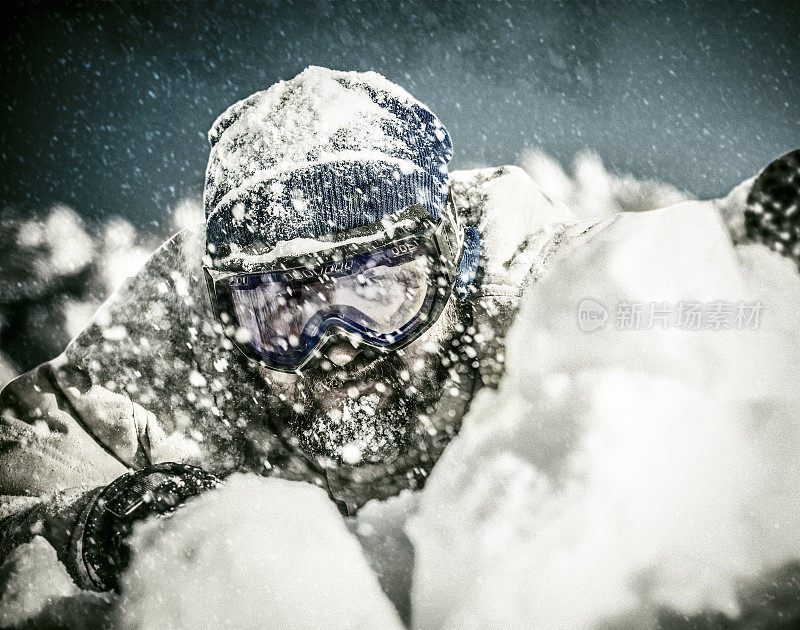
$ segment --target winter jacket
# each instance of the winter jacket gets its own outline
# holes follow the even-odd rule
[[[127,471],[166,461],[188,462],[221,476],[236,470],[318,483],[353,510],[371,498],[385,498],[407,487],[419,487],[452,433],[424,445],[390,470],[376,466],[360,468],[357,474],[327,472],[302,452],[280,426],[280,414],[257,372],[232,347],[213,316],[202,274],[205,241],[203,224],[179,232],[152,255],[142,269],[115,292],[61,355],[9,383],[0,397],[0,558],[38,532],[49,540],[78,583],[87,583],[78,553],[87,508],[100,489]],[[551,203],[520,168],[505,167],[452,174],[452,195],[465,224],[478,226],[483,246],[480,289],[468,298],[477,340],[478,372],[462,381],[469,394],[483,386],[495,386],[502,372],[502,336],[511,322],[524,285],[542,274],[549,258],[564,244],[566,225],[575,222],[572,213]],[[460,419],[465,411],[461,396],[445,395],[435,416]]]

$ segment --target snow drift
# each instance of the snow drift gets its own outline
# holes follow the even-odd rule
[[[170,518],[142,522],[131,535],[132,561],[120,581],[120,596],[78,590],[48,542],[40,536],[17,548],[0,566],[0,628],[32,627],[141,629],[228,628],[354,629],[379,628],[388,630],[404,628],[392,600],[408,619],[408,600],[413,554],[401,527],[417,499],[410,491],[384,502],[372,502],[346,524],[324,491],[306,483],[239,474],[231,476],[223,487],[191,500]]]
[[[167,628],[310,628],[401,628],[400,620],[369,567],[355,538],[350,535],[333,503],[322,490],[305,483],[234,474],[222,489],[211,491],[191,501],[170,519],[149,521],[133,533],[132,545],[137,551],[122,579],[117,621],[119,627],[128,629]]]
[[[791,263],[757,245],[734,249],[714,203],[689,202],[644,215],[618,214],[594,237],[587,235],[552,263],[550,274],[529,290],[508,342],[508,370],[498,391],[481,391],[462,429],[432,473],[409,529],[416,552],[412,604],[415,628],[532,628],[654,627],[665,610],[688,616],[712,609],[737,617],[741,587],[800,555],[800,499],[796,492],[800,478],[800,402],[797,385],[800,283]],[[613,305],[625,302],[677,303],[681,300],[762,300],[765,314],[760,330],[696,331],[660,328],[617,330]],[[588,297],[610,309],[610,321],[593,333],[578,327],[578,305]]]

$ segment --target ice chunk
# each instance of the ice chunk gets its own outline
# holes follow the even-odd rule
[[[225,487],[198,497],[177,511],[171,519],[147,522],[133,533],[133,554],[131,564],[122,578],[118,623],[123,628],[310,628],[402,628],[402,624],[367,563],[355,537],[350,534],[333,503],[321,489],[305,483],[236,474],[228,479]]]
[[[665,608],[687,615],[710,609],[737,615],[739,585],[800,556],[800,499],[795,491],[800,481],[800,402],[797,385],[798,346],[796,313],[792,332],[790,311],[798,300],[770,302],[770,308],[786,310],[778,317],[766,312],[760,330],[616,329],[615,306],[623,302],[758,299],[757,255],[750,267],[739,265],[724,225],[712,204],[689,203],[657,212],[624,215],[598,225],[552,263],[550,274],[529,290],[507,346],[508,371],[498,391],[481,391],[461,431],[432,473],[408,530],[416,551],[412,598],[415,628],[586,628],[625,620],[628,627],[655,627],[657,613]],[[581,332],[576,307],[588,297],[605,306],[611,317],[595,332]],[[774,263],[772,273],[786,295],[796,286]]]

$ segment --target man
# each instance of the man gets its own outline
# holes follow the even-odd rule
[[[154,254],[139,273],[123,285],[61,356],[12,382],[1,394],[0,492],[3,496],[2,554],[37,532],[49,540],[80,585],[103,589],[112,587],[127,552],[122,541],[133,523],[155,512],[163,513],[235,470],[307,481],[326,487],[343,512],[351,513],[369,499],[391,497],[404,488],[418,488],[457,428],[476,390],[496,384],[502,369],[502,336],[531,265],[557,241],[549,234],[525,241],[545,224],[571,219],[569,212],[552,207],[519,168],[475,172],[451,186],[447,169],[451,154],[450,136],[432,112],[400,88],[374,73],[343,73],[314,67],[232,106],[214,124],[208,136],[212,146],[205,186],[206,225],[179,233]],[[493,199],[511,190],[518,198],[499,207]]]
[[[369,499],[391,497],[404,488],[418,488],[453,435],[478,389],[497,385],[503,369],[504,337],[525,286],[544,272],[552,255],[584,240],[606,225],[576,225],[570,212],[552,204],[520,169],[509,167],[448,175],[451,140],[436,116],[406,92],[377,74],[336,72],[314,67],[232,106],[213,124],[205,189],[206,225],[180,232],[157,251],[138,274],[123,285],[61,356],[12,382],[0,395],[0,492],[3,496],[0,555],[37,533],[46,538],[81,586],[110,589],[128,559],[124,539],[134,523],[154,513],[165,514],[235,470],[312,482],[326,488],[344,513],[353,513]]]

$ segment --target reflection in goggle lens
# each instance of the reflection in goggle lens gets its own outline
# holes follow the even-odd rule
[[[351,324],[362,335],[391,343],[392,336],[416,319],[425,320],[423,311],[433,286],[430,258],[424,248],[412,242],[391,247],[347,260],[316,267],[237,277],[231,280],[230,288],[237,324],[249,331],[251,343],[257,351],[271,355],[289,355],[307,350],[317,341],[327,324],[334,319]]]

